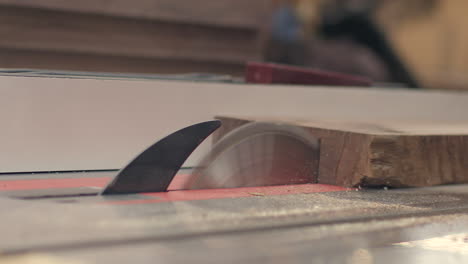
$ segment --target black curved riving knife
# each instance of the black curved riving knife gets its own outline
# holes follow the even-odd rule
[[[194,124],[173,133],[157,142],[141,153],[126,166],[120,170],[118,174],[105,188],[101,193],[102,195],[121,194],[139,193],[144,192],[161,192],[166,191],[173,178],[191,153],[198,147],[200,143],[216,130],[222,123],[217,120]]]

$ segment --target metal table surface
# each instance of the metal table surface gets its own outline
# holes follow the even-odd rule
[[[242,188],[219,190],[179,190],[176,183],[168,193],[150,193],[132,195],[98,196],[97,194],[115,172],[98,172],[0,175],[0,216],[2,220],[0,227],[0,263],[14,263],[28,260],[68,263],[127,263],[131,262],[144,263],[240,263],[292,263],[440,263],[462,263],[468,259],[468,185],[458,185],[411,189],[386,190],[382,189],[358,190],[310,184],[259,188]],[[179,182],[184,180],[187,170],[178,175]]]

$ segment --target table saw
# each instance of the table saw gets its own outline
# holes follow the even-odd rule
[[[0,75],[3,133],[0,166],[0,212],[1,216],[0,263],[294,263],[463,263],[468,260],[468,189],[464,154],[468,98],[466,94],[368,88],[273,85],[257,85],[215,80],[163,80],[141,76],[133,78],[126,76],[54,75],[33,72],[9,73]],[[452,159],[428,160],[427,168],[457,168],[451,169],[429,170],[428,179],[437,178],[435,182],[406,181],[405,171],[420,180],[425,177],[410,170],[401,170],[399,185],[393,181],[362,185],[363,181],[337,181],[361,172],[374,179],[387,179],[390,165],[373,156],[383,147],[390,146],[391,156],[406,148],[405,141],[423,137],[425,152],[436,153],[438,149],[450,153]],[[371,138],[369,162],[371,170],[348,161],[366,155],[349,142],[354,138]],[[342,148],[332,148],[329,142],[337,142],[336,131],[343,131]],[[415,121],[431,125],[433,129],[412,130]],[[402,168],[416,167],[410,151],[411,156]],[[336,156],[339,161],[334,167],[326,160]],[[317,120],[335,121],[325,125]]]

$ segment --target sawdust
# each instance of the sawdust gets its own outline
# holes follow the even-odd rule
[[[0,264],[56,264],[60,263],[77,264],[83,264],[86,262],[79,261],[72,259],[65,259],[54,256],[47,254],[30,253],[28,254],[21,255],[17,256],[14,256],[0,257]]]
[[[249,192],[247,193],[253,196],[266,196],[266,194],[257,192]]]

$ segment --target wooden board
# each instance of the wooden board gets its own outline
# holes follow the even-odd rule
[[[0,1],[0,68],[33,68],[63,70],[98,71],[107,72],[172,73],[204,72],[230,74],[237,76],[243,76],[245,62],[251,60],[261,60],[262,53],[263,26],[266,22],[265,0],[251,5],[243,15],[239,15],[240,11],[244,12],[247,1],[242,1],[238,6],[238,1],[226,0],[209,4],[203,0],[188,3],[184,1],[117,1],[81,1],[76,3],[67,1]]]
[[[259,0],[255,1],[243,0],[193,0],[189,1],[179,0],[136,0],[132,1],[122,0],[88,0],[74,1],[52,0],[0,0],[0,4],[6,6],[24,7],[38,9],[42,9],[105,15],[109,16],[135,18],[153,19],[176,22],[215,25],[234,27],[251,28],[256,29],[260,24],[264,23],[266,12],[271,5],[269,0]]]
[[[284,123],[305,128],[309,132],[320,140],[320,154],[318,182],[353,187],[379,186],[402,187],[427,186],[468,182],[468,123],[428,122],[424,123],[412,122],[350,122],[342,121],[332,122],[286,119],[270,118],[242,118],[220,117],[223,123],[224,129],[218,131],[215,138],[219,139],[226,133],[243,124],[255,121]]]

